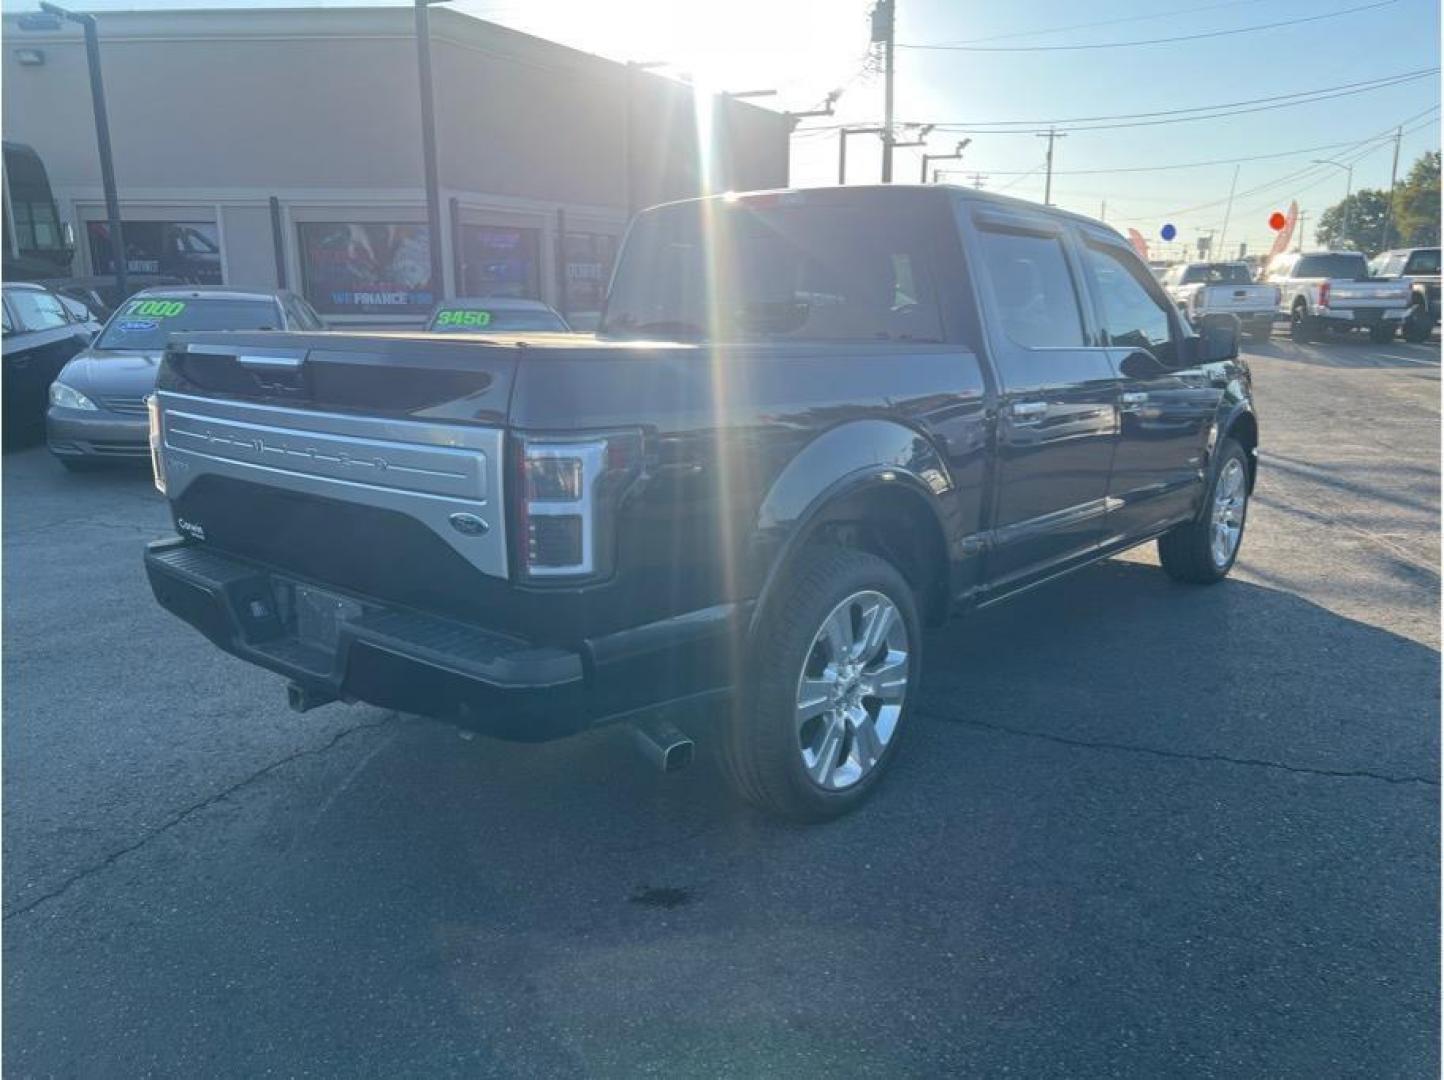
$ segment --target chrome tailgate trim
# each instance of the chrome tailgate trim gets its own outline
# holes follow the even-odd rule
[[[421,522],[482,573],[500,577],[508,576],[502,491],[503,431],[497,428],[366,417],[210,399],[161,390],[158,394],[168,495],[174,500],[201,476],[214,475],[405,514]],[[485,527],[479,531],[471,520],[465,533],[451,521],[459,513],[481,521]]]

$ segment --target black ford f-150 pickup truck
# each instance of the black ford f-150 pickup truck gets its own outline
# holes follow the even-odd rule
[[[1181,581],[1215,582],[1237,556],[1256,470],[1257,426],[1233,316],[1209,316],[1195,334],[1121,236],[1092,220],[1024,202],[941,186],[768,192],[670,204],[641,213],[628,232],[597,337],[201,332],[172,339],[151,405],[156,481],[169,496],[178,535],[150,544],[145,561],[156,598],[227,651],[286,676],[297,709],[341,699],[431,715],[514,739],[545,739],[625,720],[665,768],[684,763],[692,747],[672,721],[703,716],[742,795],[782,816],[818,820],[852,809],[874,789],[905,735],[921,674],[922,628],[1152,539],[1166,571]]]

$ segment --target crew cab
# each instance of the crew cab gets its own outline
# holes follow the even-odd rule
[[[156,600],[231,653],[283,675],[298,710],[342,699],[440,717],[511,739],[542,740],[621,721],[663,769],[683,765],[693,749],[677,722],[715,743],[740,794],[776,815],[815,821],[853,809],[877,787],[911,723],[923,669],[923,625],[994,603],[1133,546],[1156,541],[1163,570],[1183,582],[1216,583],[1235,565],[1257,470],[1258,429],[1234,316],[1209,316],[1195,334],[1121,235],[1087,217],[966,188],[889,186],[766,192],[668,204],[639,214],[628,231],[597,336],[247,333],[177,335],[167,348],[150,411],[156,483],[168,496],[177,535],[151,543],[144,559]]]
[[[1410,288],[1405,284],[1371,278],[1364,254],[1355,251],[1288,253],[1270,262],[1265,280],[1280,290],[1280,313],[1288,318],[1293,340],[1306,344],[1323,332],[1367,329],[1374,343],[1390,342],[1409,312]]]
[[[1434,327],[1440,324],[1440,247],[1408,249],[1384,252],[1375,257],[1370,264],[1370,273],[1381,280],[1395,280],[1407,282],[1411,287],[1410,309],[1402,328],[1402,334],[1409,342],[1420,343],[1426,340]]]
[[[1267,340],[1280,304],[1279,288],[1273,285],[1254,283],[1249,267],[1241,262],[1194,262],[1171,267],[1161,280],[1165,290],[1190,322],[1196,325],[1204,315],[1226,313],[1239,317],[1250,337]]]

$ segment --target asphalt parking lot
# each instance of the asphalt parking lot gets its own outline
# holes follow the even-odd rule
[[[225,656],[151,602],[139,559],[143,541],[168,531],[168,514],[144,475],[67,476],[39,449],[4,458],[4,1059],[9,1076],[1017,1076],[1436,1077],[1439,1071],[1439,348],[1354,342],[1300,347],[1280,337],[1251,354],[1262,417],[1263,469],[1239,568],[1211,590],[1170,584],[1148,548],[931,636],[920,718],[894,776],[864,813],[821,828],[780,827],[734,804],[709,760],[677,776],[655,774],[615,732],[535,748],[466,737],[440,724],[361,707],[290,713],[280,680]]]

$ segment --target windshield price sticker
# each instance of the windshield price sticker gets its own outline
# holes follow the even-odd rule
[[[125,314],[129,316],[140,316],[148,318],[170,318],[181,314],[187,306],[184,301],[164,300],[138,300],[132,301]],[[155,328],[153,323],[149,328]]]
[[[480,310],[444,310],[439,312],[436,321],[437,326],[460,326],[478,328],[488,326],[492,318],[490,311]]]

